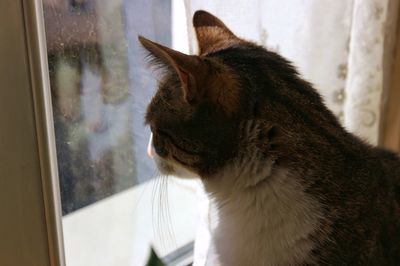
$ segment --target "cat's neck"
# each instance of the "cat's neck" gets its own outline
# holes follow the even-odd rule
[[[265,163],[264,171],[259,171],[252,173],[241,167],[237,168],[231,167],[218,176],[204,181],[205,188],[215,203],[218,213],[218,225],[213,234],[217,256],[223,265],[260,265],[260,261],[265,265],[290,265],[307,262],[311,264],[313,260],[310,254],[315,245],[311,237],[319,231],[321,218],[321,207],[319,203],[305,193],[301,185],[289,171],[282,169],[272,170],[273,162]]]

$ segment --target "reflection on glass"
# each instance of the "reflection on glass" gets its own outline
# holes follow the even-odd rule
[[[66,214],[151,178],[154,172],[152,162],[145,157],[145,145],[148,133],[143,124],[143,113],[154,89],[154,80],[143,68],[143,54],[136,40],[138,33],[151,37],[167,45],[171,43],[170,1],[159,1],[136,3],[139,1],[75,0],[44,0],[44,10],[51,84],[54,107],[54,115],[59,167],[63,213]]]

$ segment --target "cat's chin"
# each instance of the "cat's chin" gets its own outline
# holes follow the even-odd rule
[[[158,156],[159,155],[154,155],[154,160],[161,174],[166,175],[170,175],[181,178],[190,179],[199,178],[199,176],[195,173],[182,166],[178,163],[170,160],[164,159]]]

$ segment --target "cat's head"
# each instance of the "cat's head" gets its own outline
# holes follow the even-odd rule
[[[204,11],[197,11],[192,19],[198,42],[199,55],[185,55],[139,36],[139,41],[148,51],[152,63],[163,70],[159,83],[159,88],[148,107],[145,119],[152,132],[152,141],[150,145],[150,152],[154,150],[156,163],[163,174],[194,175],[205,177],[215,174],[230,162],[243,159],[243,154],[274,157],[277,145],[271,145],[271,140],[278,133],[280,124],[290,124],[291,111],[285,107],[278,107],[290,103],[286,96],[285,88],[298,81],[296,71],[280,56],[252,43],[235,36],[219,19]],[[294,97],[306,97],[311,104],[314,102],[320,105],[319,96],[312,89],[301,88],[293,93]],[[300,82],[299,86],[309,86]],[[305,90],[298,96],[300,89]]]

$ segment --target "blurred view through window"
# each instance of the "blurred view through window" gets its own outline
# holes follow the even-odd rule
[[[176,182],[158,178],[154,163],[146,155],[146,147],[150,130],[144,126],[144,115],[147,105],[156,89],[156,77],[148,68],[143,50],[136,39],[139,34],[170,47],[172,43],[172,4],[170,0],[42,0],[43,5],[52,99],[63,218],[64,239],[67,265],[96,265],[144,265],[152,245],[160,256],[174,260],[173,253],[192,253],[196,221],[196,189],[191,182],[183,181]]]
[[[145,68],[144,55],[143,50],[138,46],[137,35],[142,34],[168,46],[171,46],[171,1],[75,0],[43,0],[49,63],[49,68],[53,101],[63,213],[66,214],[151,178],[154,173],[153,164],[144,154],[149,131],[143,126],[143,116],[146,105],[154,92],[155,80]]]

